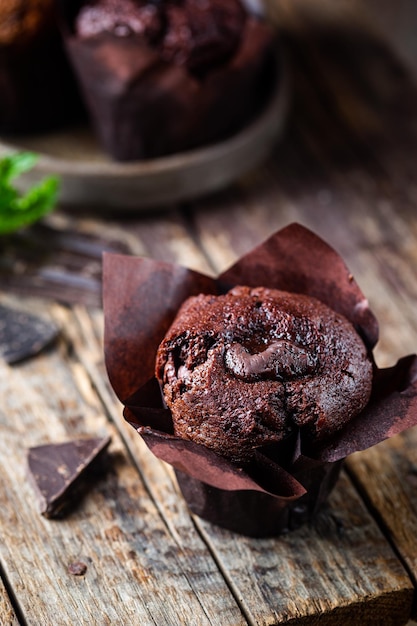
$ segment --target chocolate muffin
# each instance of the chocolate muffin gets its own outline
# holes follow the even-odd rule
[[[54,0],[1,0],[0,8],[0,132],[7,134],[48,130],[81,116],[82,106],[76,87],[75,81],[65,54],[56,19]]]
[[[239,464],[250,462],[255,449],[280,442],[300,429],[307,440],[314,442],[330,436],[358,414],[368,404],[372,383],[372,363],[362,340],[350,322],[315,298],[266,288],[252,288],[239,286],[221,296],[205,295],[189,298],[183,305],[158,349],[156,364],[156,376],[160,383],[166,403],[172,412],[175,435],[203,445]]]
[[[240,0],[83,0],[75,4],[65,0],[60,0],[66,25],[65,40],[94,124],[105,150],[118,160],[131,160],[161,156],[190,149],[221,140],[235,133],[257,114],[265,102],[273,82],[273,48],[271,31],[263,21],[247,12]]]

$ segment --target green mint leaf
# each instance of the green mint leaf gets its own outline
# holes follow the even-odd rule
[[[18,153],[0,159],[0,181],[9,182],[27,171],[33,168],[37,160],[37,155],[30,152],[24,152]]]
[[[57,201],[59,188],[59,180],[55,177],[46,178],[28,190],[26,194],[21,194],[16,190],[11,181],[35,165],[37,157],[32,153],[20,153],[0,159],[0,234],[7,234],[34,223],[53,209]]]

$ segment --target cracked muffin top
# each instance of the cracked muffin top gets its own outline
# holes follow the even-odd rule
[[[156,362],[156,376],[160,383],[165,401],[171,411],[175,435],[203,445],[239,464],[248,462],[257,448],[280,442],[300,428],[311,441],[324,438],[337,431],[358,414],[368,404],[372,383],[372,363],[362,340],[350,322],[315,298],[271,289],[239,286],[221,296],[203,295],[189,298],[183,305],[159,347]]]

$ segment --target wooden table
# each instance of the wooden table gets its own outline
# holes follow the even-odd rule
[[[378,365],[386,366],[417,349],[417,159],[416,92],[414,84],[391,50],[368,32],[346,22],[324,24],[287,10],[281,25],[292,70],[293,102],[287,132],[268,162],[220,194],[182,206],[130,216],[57,212],[35,227],[0,242],[0,303],[37,313],[60,327],[59,339],[36,357],[12,366],[0,361],[0,530],[0,623],[41,625],[74,624],[206,625],[402,625],[416,614],[414,600],[417,581],[417,433],[415,429],[349,459],[329,502],[312,524],[277,539],[255,540],[236,535],[191,517],[179,493],[171,469],[152,456],[135,432],[125,423],[104,371],[102,349],[102,316],[100,296],[101,251],[105,249],[178,262],[207,273],[217,273],[276,230],[295,220],[313,229],[340,252],[366,294],[382,327],[377,352]],[[31,445],[106,434],[112,434],[109,469],[70,515],[57,522],[40,516],[26,474],[26,450]],[[71,575],[70,564],[81,561],[88,567],[82,576]]]

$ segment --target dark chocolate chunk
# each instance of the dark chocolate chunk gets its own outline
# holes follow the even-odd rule
[[[0,355],[7,363],[12,364],[33,356],[37,354],[55,339],[58,333],[58,329],[56,325],[50,321],[22,311],[2,305],[0,305]]]
[[[66,514],[87,488],[87,476],[93,469],[97,469],[96,465],[112,439],[108,436],[99,438],[84,438],[58,444],[47,444],[30,448],[28,452],[28,463],[30,474],[39,498],[39,505],[40,513],[48,518],[61,517]]]

